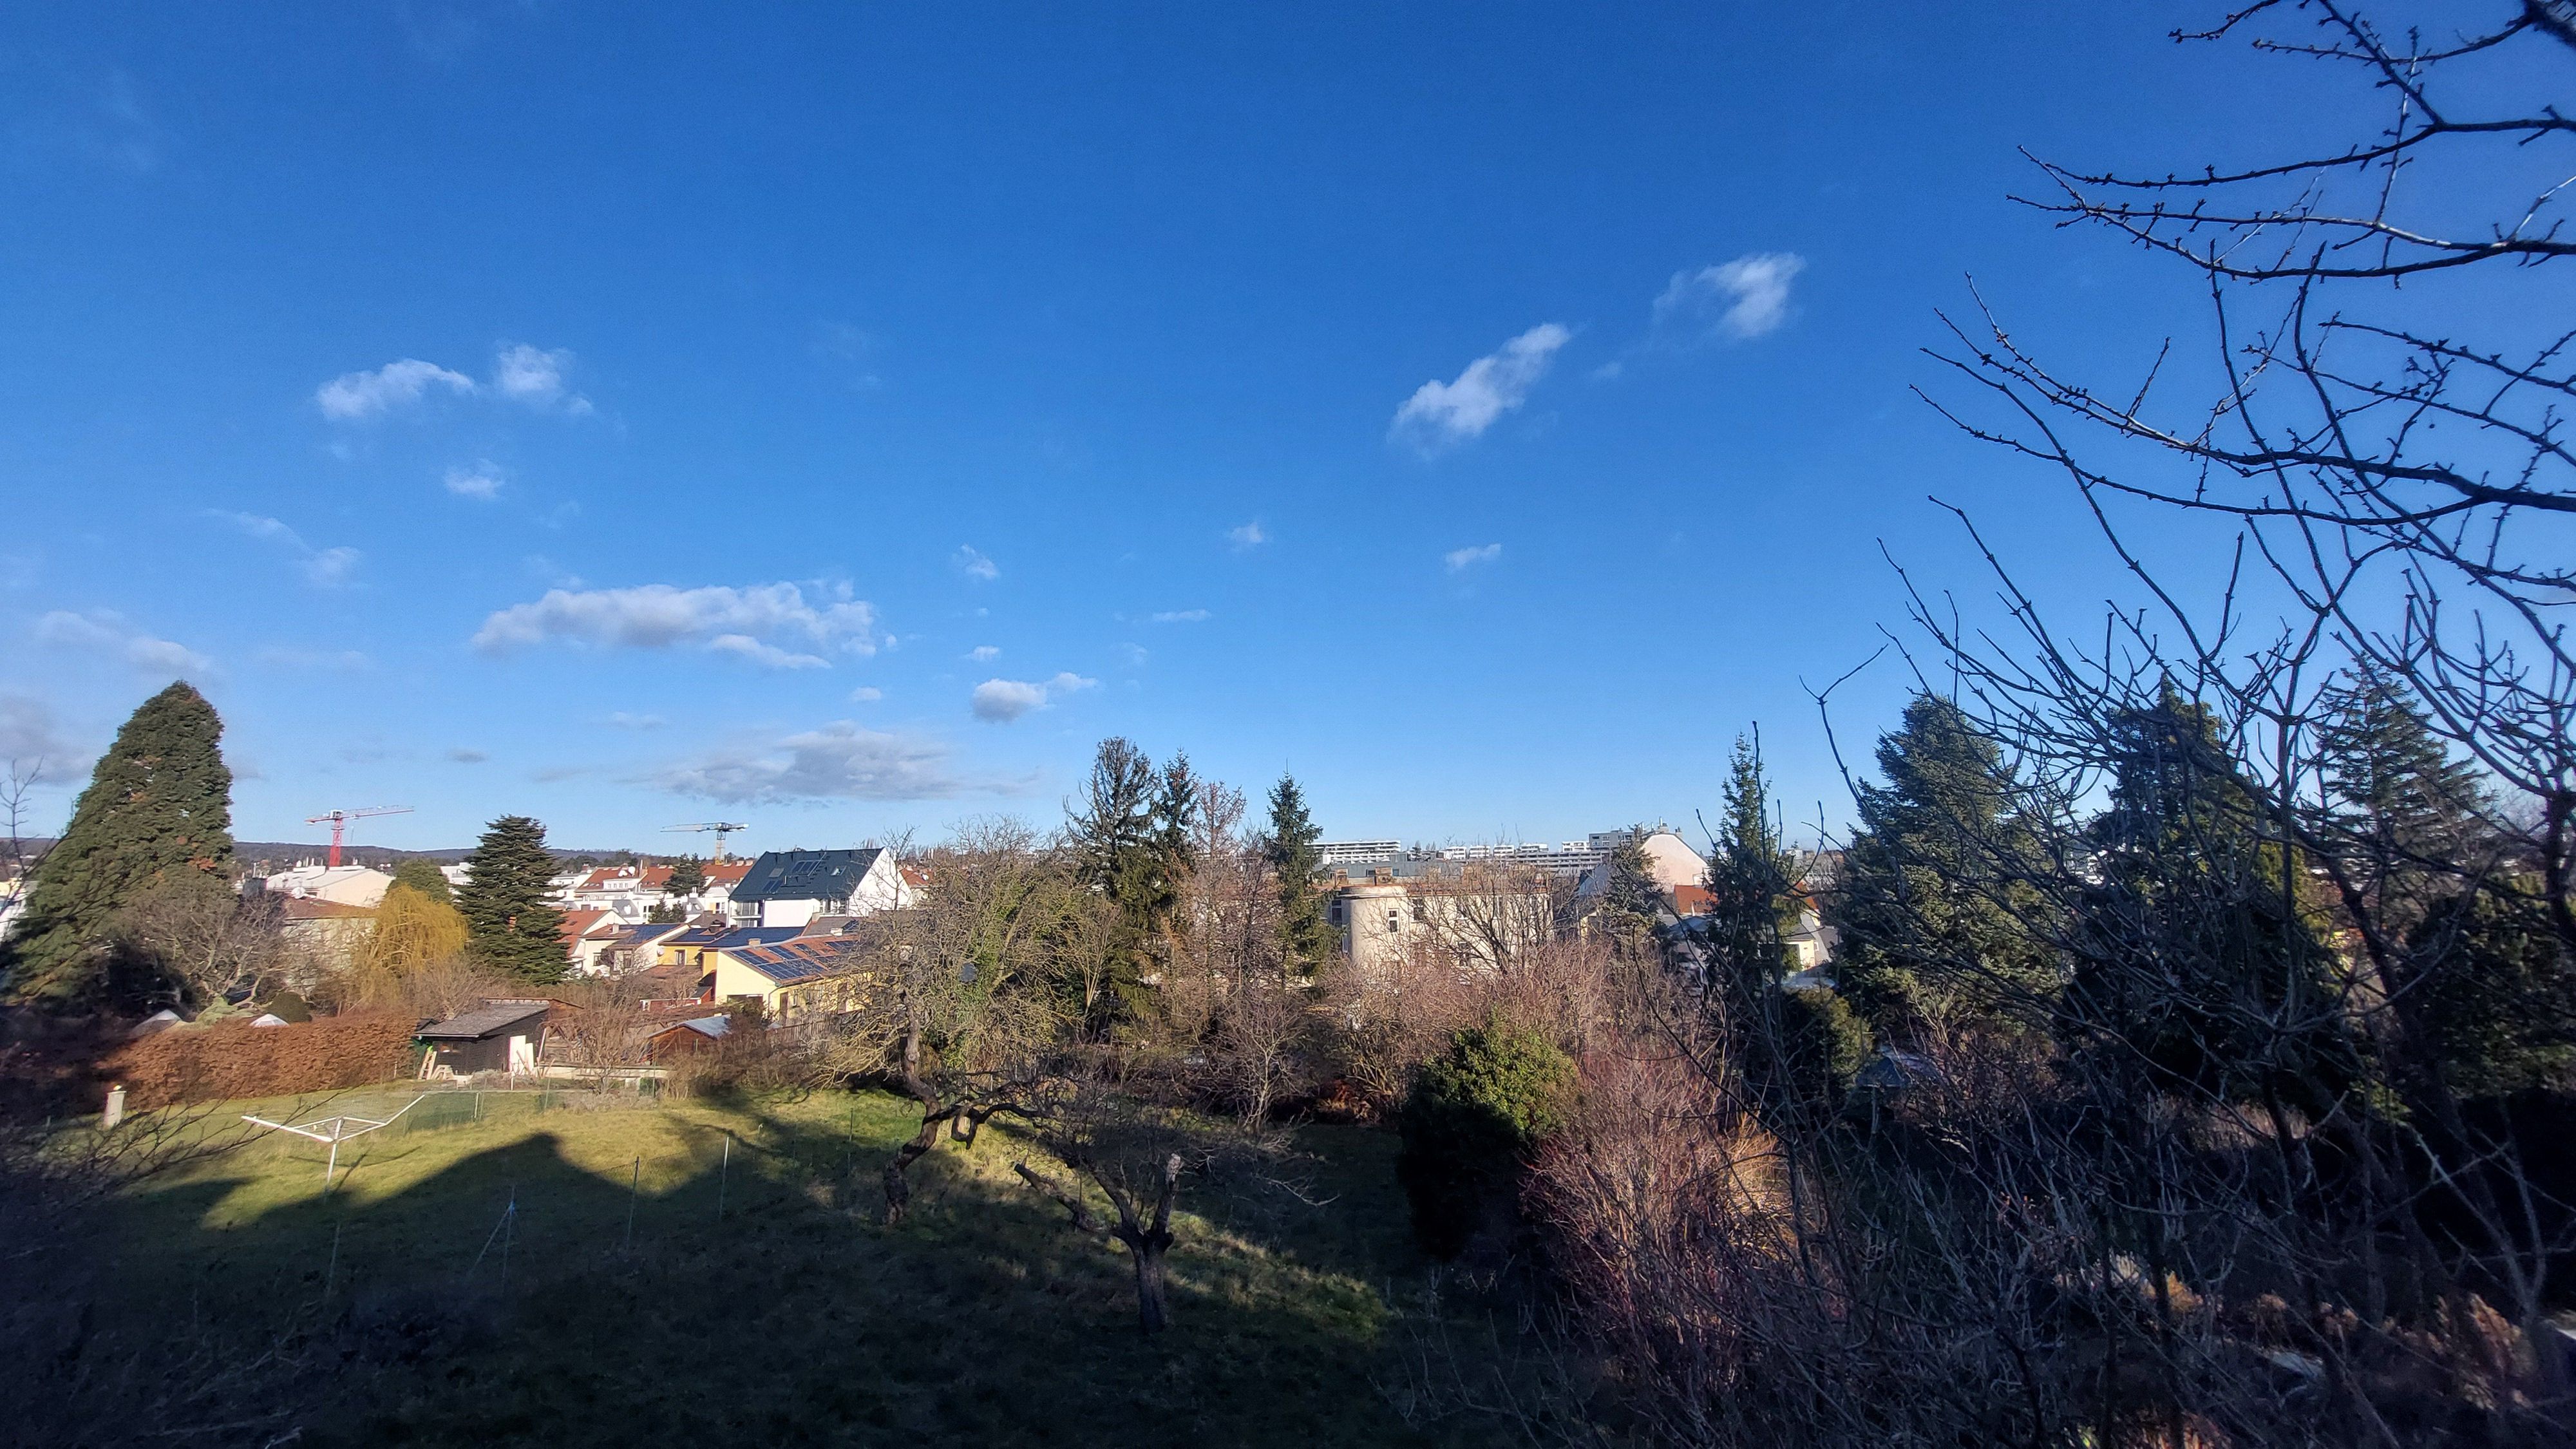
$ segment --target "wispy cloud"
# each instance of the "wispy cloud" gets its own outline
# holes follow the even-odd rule
[[[1040,683],[993,678],[975,687],[970,700],[972,712],[978,718],[990,723],[1010,723],[1035,710],[1046,708],[1055,699],[1067,694],[1096,687],[1098,681],[1065,672]]]
[[[493,386],[501,396],[534,408],[555,409],[577,415],[593,411],[589,400],[568,390],[566,376],[573,363],[573,353],[565,349],[546,350],[523,344],[504,344],[496,354]]]
[[[363,420],[419,401],[432,386],[463,396],[479,391],[474,379],[420,359],[402,359],[371,371],[350,372],[323,384],[316,392],[316,402],[325,416],[342,421]]]
[[[1545,374],[1555,353],[1573,336],[1564,325],[1545,322],[1513,338],[1495,352],[1472,361],[1453,382],[1427,381],[1397,410],[1389,433],[1428,452],[1478,437],[1504,414],[1520,407]]]
[[[1226,536],[1228,543],[1237,551],[1247,550],[1261,546],[1270,540],[1261,521],[1255,520],[1228,530]]]
[[[616,710],[606,717],[603,722],[615,728],[643,731],[661,728],[665,722],[662,716],[646,713],[636,713]]]
[[[1676,273],[1653,305],[1653,319],[1658,328],[1687,327],[1704,333],[1748,341],[1775,331],[1788,319],[1792,281],[1806,268],[1805,260],[1794,253],[1753,253],[1722,264]]]
[[[1450,551],[1444,555],[1444,561],[1448,570],[1453,573],[1498,560],[1504,548],[1499,542],[1483,545],[1458,548]]]
[[[208,510],[208,516],[229,522],[251,537],[283,544],[298,556],[299,569],[309,582],[321,587],[337,587],[348,583],[361,557],[359,550],[344,546],[316,549],[306,542],[293,528],[276,518],[235,511]]]
[[[31,771],[42,764],[46,780],[59,785],[70,778],[69,766],[87,755],[63,732],[48,703],[31,696],[0,693],[0,759]]]
[[[506,484],[506,473],[497,465],[487,460],[468,465],[447,468],[443,478],[444,486],[451,494],[481,501],[493,500]]]
[[[980,645],[969,651],[967,658],[977,662],[985,662],[999,656],[1002,651],[998,646]]]
[[[485,763],[491,757],[483,751],[466,748],[452,748],[446,752],[446,758],[453,763],[471,765]]]
[[[540,599],[491,613],[471,642],[486,653],[556,642],[603,648],[693,648],[741,656],[772,667],[807,668],[826,666],[828,654],[872,655],[877,649],[872,605],[850,597],[847,586],[828,586],[813,600],[795,583],[740,587],[714,586],[685,589],[665,584],[594,590],[551,589]],[[782,640],[799,642],[818,652],[803,652],[784,647]]]
[[[35,623],[34,634],[38,642],[114,657],[141,671],[203,674],[213,669],[211,660],[186,646],[136,631],[116,612],[100,610],[83,613],[56,611],[45,614]]]
[[[1148,622],[1160,624],[1201,622],[1213,617],[1208,609],[1201,608],[1159,612],[1148,616]]]
[[[950,798],[977,787],[949,768],[947,747],[934,740],[864,728],[851,721],[838,721],[816,730],[796,734],[762,745],[730,748],[658,772],[651,781],[666,791],[733,804],[762,804],[837,799],[892,801]]]
[[[849,697],[853,702],[870,703],[882,700],[884,696],[882,689],[871,686],[861,686],[851,691]]]
[[[358,672],[372,667],[372,660],[365,653],[355,650],[327,650],[293,646],[268,646],[258,650],[254,656],[256,662],[266,667],[313,672]]]
[[[971,546],[961,545],[954,556],[957,567],[969,577],[981,581],[990,581],[998,578],[1000,572],[997,565],[988,557]]]

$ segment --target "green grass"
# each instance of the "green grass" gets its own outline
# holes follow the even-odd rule
[[[134,1194],[121,1208],[118,1310],[140,1322],[177,1313],[300,1321],[296,1399],[307,1444],[863,1443],[1317,1445],[1442,1443],[1435,1430],[1405,1423],[1380,1385],[1402,1379],[1396,1306],[1414,1302],[1430,1271],[1408,1241],[1391,1134],[1359,1128],[1302,1129],[1313,1206],[1250,1182],[1188,1185],[1172,1261],[1174,1329],[1153,1341],[1140,1336],[1124,1251],[1077,1234],[1008,1172],[1030,1145],[991,1127],[971,1152],[948,1143],[916,1167],[912,1217],[894,1231],[873,1223],[875,1173],[914,1120],[904,1104],[884,1095],[823,1093],[792,1100],[534,1113],[495,1097],[486,1120],[428,1131],[388,1130],[342,1148],[343,1177],[324,1194],[321,1146],[274,1135]],[[844,1211],[833,1184],[860,1182],[858,1212]],[[1459,1443],[1485,1437],[1455,1419],[1442,1428]]]

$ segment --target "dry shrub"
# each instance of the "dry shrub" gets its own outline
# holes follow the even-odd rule
[[[678,1058],[669,1068],[665,1090],[676,1096],[701,1098],[789,1090],[809,1085],[820,1067],[819,1041],[802,1030],[770,1028],[758,1006],[747,1003],[728,1013],[732,1022],[726,1034],[706,1046]]]
[[[275,1027],[254,1027],[233,1021],[201,1028],[175,1028],[127,1045],[101,1063],[105,1074],[127,1087],[129,1108],[144,1110],[181,1103],[273,1096],[353,1087],[405,1077],[416,1061],[411,1018],[388,1013],[358,1013]]]
[[[1327,984],[1327,1000],[1340,1029],[1332,1033],[1322,1063],[1329,1093],[1357,1098],[1366,1113],[1387,1113],[1403,1100],[1417,1070],[1449,1047],[1456,1032],[1493,1017],[1541,1032],[1577,1059],[1617,1038],[1623,1022],[1638,1014],[1637,992],[1653,977],[1653,967],[1626,961],[1612,943],[1596,938],[1561,937],[1525,944],[1502,969],[1461,961],[1454,950],[1426,941],[1390,967],[1363,980],[1346,965]]]

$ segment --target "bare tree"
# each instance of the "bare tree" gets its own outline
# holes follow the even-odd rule
[[[119,914],[116,930],[122,952],[160,971],[181,996],[209,1003],[245,993],[255,997],[280,987],[293,957],[284,934],[282,907],[264,892],[237,897],[221,880],[190,873],[188,877],[154,885],[128,904]]]

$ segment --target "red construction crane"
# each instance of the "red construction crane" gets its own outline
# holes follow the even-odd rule
[[[411,813],[413,807],[372,807],[351,811],[334,809],[324,814],[308,818],[306,823],[330,823],[331,837],[328,860],[329,867],[336,868],[340,865],[342,845],[347,822],[370,817]]]

